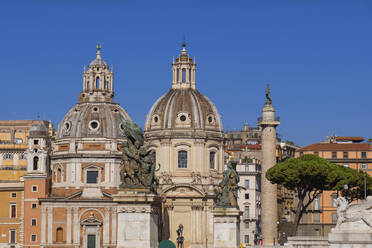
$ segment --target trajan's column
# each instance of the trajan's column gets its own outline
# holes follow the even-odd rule
[[[266,92],[266,101],[262,111],[262,118],[259,118],[258,124],[262,129],[262,169],[261,180],[262,184],[261,189],[261,222],[263,245],[272,245],[277,244],[277,232],[278,234],[277,225],[278,218],[277,209],[277,186],[268,181],[265,176],[267,170],[276,164],[276,128],[280,123],[279,118],[275,118],[275,110],[272,104],[269,85],[267,85]]]

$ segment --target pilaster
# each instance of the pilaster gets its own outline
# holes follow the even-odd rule
[[[41,214],[42,212],[41,221],[41,244],[45,244],[46,242],[46,224],[47,226],[46,219],[46,208],[45,206],[41,206]]]
[[[72,217],[71,215],[72,209],[71,207],[67,207],[67,225],[66,242],[67,244],[71,244],[71,217]]]
[[[50,244],[52,243],[53,226],[53,207],[48,207],[48,232],[47,230],[48,237],[47,235],[48,239],[47,241],[49,245]]]

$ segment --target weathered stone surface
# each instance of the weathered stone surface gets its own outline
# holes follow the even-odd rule
[[[118,214],[118,229],[117,248],[135,248],[139,247],[146,248],[158,248],[158,230],[160,213],[159,198],[154,193],[132,190],[123,190],[114,196],[114,201],[118,202],[119,204],[117,208]]]
[[[213,212],[214,216],[214,248],[228,248],[239,247],[240,241],[239,237],[240,233],[239,226],[241,212],[235,208],[215,208]]]
[[[295,236],[293,237],[288,237],[288,241],[286,245],[287,247],[296,248],[327,248],[328,246],[328,242],[327,237],[309,236]]]

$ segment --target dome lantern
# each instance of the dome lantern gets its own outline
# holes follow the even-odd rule
[[[196,64],[191,57],[187,54],[186,47],[186,43],[184,42],[183,41],[182,48],[183,46],[180,56],[175,59],[177,60],[173,60],[172,67],[173,75],[172,84],[172,88],[175,89],[186,88],[190,88],[195,89],[195,78]]]
[[[101,46],[99,43],[97,46],[96,58],[88,65],[88,71],[84,66],[83,77],[83,90],[78,99],[82,102],[112,102],[114,94],[113,87],[113,72],[112,67],[110,71],[108,64],[102,59],[101,54]]]

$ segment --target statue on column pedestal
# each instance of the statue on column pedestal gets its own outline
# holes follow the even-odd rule
[[[219,185],[219,188],[216,193],[217,197],[217,199],[216,206],[221,207],[233,207],[238,208],[237,200],[238,194],[238,190],[243,187],[240,187],[238,184],[240,180],[239,174],[237,173],[236,168],[237,162],[231,161],[227,164],[227,168],[223,173],[223,178]]]
[[[121,170],[120,175],[122,184],[119,186],[122,188],[149,188],[154,191],[159,183],[159,182],[155,175],[155,171],[160,170],[156,168],[155,153],[153,150],[149,150],[150,145],[149,143],[145,144],[143,132],[141,128],[135,123],[131,121],[127,120],[123,120],[122,124],[124,132],[127,138],[127,141],[123,143],[123,167]]]

